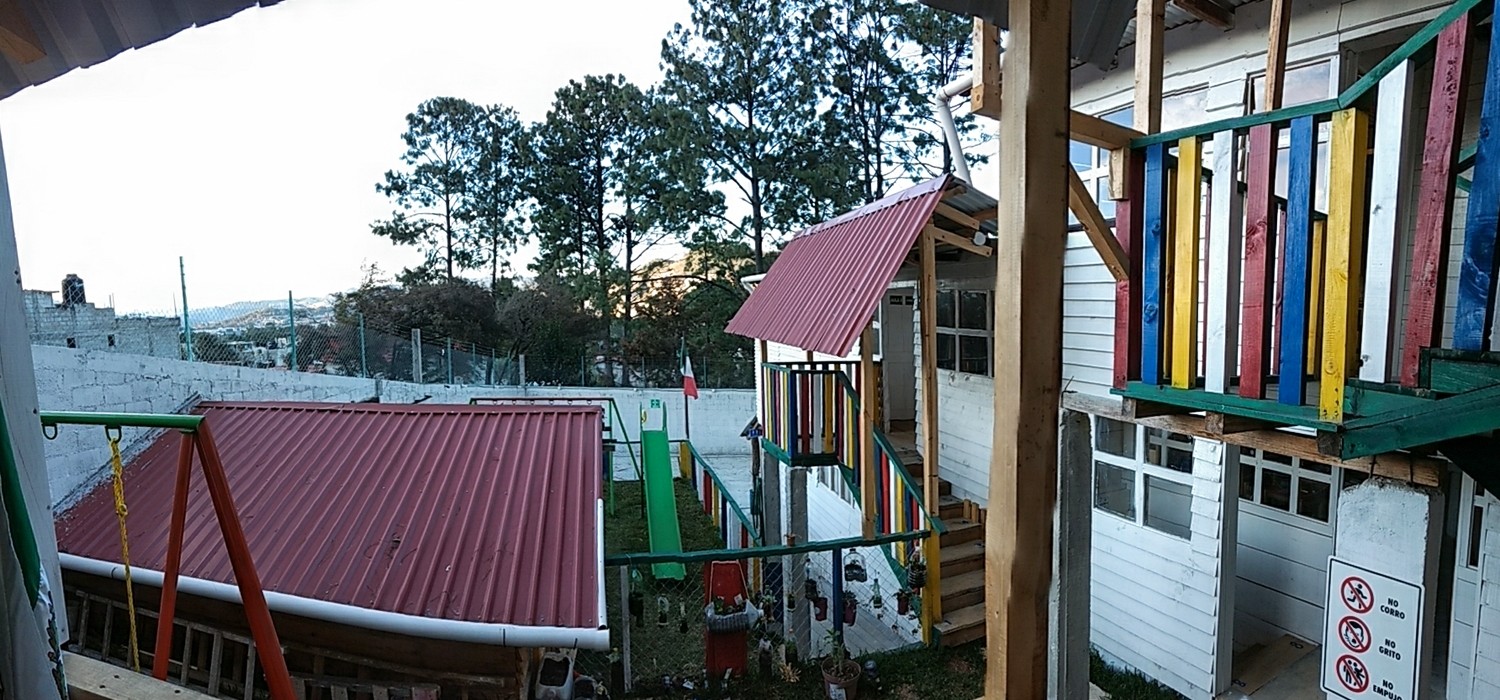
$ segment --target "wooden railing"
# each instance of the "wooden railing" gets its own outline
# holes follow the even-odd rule
[[[1476,0],[1459,0],[1337,98],[1134,139],[1128,198],[1117,207],[1117,234],[1130,259],[1130,281],[1117,283],[1115,391],[1130,397],[1332,430],[1346,422],[1346,388],[1359,381],[1416,383],[1423,350],[1441,345],[1444,320],[1454,324],[1453,347],[1482,351],[1494,323],[1496,222],[1500,207],[1500,51],[1491,52],[1468,215],[1456,313],[1445,319],[1440,271],[1447,255],[1454,189],[1466,155],[1460,153],[1463,90],[1433,90],[1424,143],[1405,148],[1409,114],[1418,111],[1407,88],[1419,53],[1436,50],[1435,85],[1464,85],[1471,31],[1489,8]],[[1412,159],[1421,159],[1410,285],[1397,278],[1395,261],[1408,224],[1395,216],[1405,174],[1418,169]],[[1285,209],[1274,192],[1280,131],[1289,136]],[[1329,174],[1326,219],[1315,211],[1315,177],[1326,170]],[[1318,154],[1319,129],[1329,132],[1326,162]],[[1407,303],[1406,327],[1396,328],[1393,310]],[[1401,358],[1393,354],[1400,338],[1405,340]],[[1207,217],[1201,206],[1205,191],[1209,199]],[[1199,270],[1206,244],[1206,273]]]
[[[726,549],[732,550],[759,547],[764,544],[752,521],[745,513],[726,487],[718,474],[689,441],[681,441],[680,446],[682,458],[687,462],[686,469],[692,476],[692,481],[704,513],[710,517],[721,537]]]

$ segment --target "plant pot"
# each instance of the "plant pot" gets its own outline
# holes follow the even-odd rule
[[[843,621],[845,625],[851,625],[856,624],[858,607],[857,603],[852,599],[846,599],[843,611]]]
[[[825,596],[812,599],[815,611],[815,619],[818,621],[826,621],[828,618],[828,600]]]
[[[927,570],[925,564],[921,562],[914,562],[908,567],[907,576],[907,587],[914,591],[919,590],[924,587],[927,579]]]
[[[823,674],[825,695],[829,700],[855,700],[862,671],[859,665],[852,660],[844,659],[835,665],[825,661],[821,669]]]
[[[897,594],[897,611],[899,615],[905,615],[910,611],[911,605],[911,596],[903,591]]]
[[[741,632],[749,629],[759,617],[760,610],[752,607],[738,612],[721,614],[714,612],[712,606],[708,606],[705,610],[705,626],[711,633],[726,633]]]

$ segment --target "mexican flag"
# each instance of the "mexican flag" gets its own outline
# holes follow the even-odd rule
[[[692,367],[691,360],[687,353],[684,341],[679,353],[681,365],[680,370],[683,377],[683,390],[686,397],[695,399],[699,397],[698,389]]]

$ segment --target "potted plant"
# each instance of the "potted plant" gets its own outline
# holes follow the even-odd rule
[[[726,601],[721,597],[717,597],[704,608],[705,625],[710,632],[719,633],[739,632],[747,630],[759,619],[760,609],[749,605],[742,596],[736,596],[733,601]]]
[[[830,653],[823,660],[820,665],[824,680],[825,695],[830,700],[855,700],[862,671],[861,666],[850,658],[841,636],[836,632],[831,630],[828,634]]]
[[[843,621],[845,625],[851,625],[855,624],[857,620],[858,602],[857,598],[851,594],[845,594],[843,601]]]

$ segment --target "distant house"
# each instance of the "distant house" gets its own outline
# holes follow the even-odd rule
[[[603,596],[601,408],[593,406],[505,406],[276,403],[205,403],[196,409],[212,426],[238,511],[295,681],[307,688],[387,688],[396,697],[441,691],[442,697],[519,698],[543,647],[607,649]],[[223,697],[250,697],[258,680],[230,565],[205,487],[196,475],[187,513],[172,674],[186,685]],[[121,664],[127,647],[121,560],[111,485],[106,480],[56,520],[74,650]],[[143,659],[149,659],[159,584],[167,550],[167,533],[180,436],[167,432],[125,467],[129,538]]]
[[[178,359],[181,355],[181,320],[177,317],[134,315],[118,315],[113,308],[98,306],[64,294],[64,300],[59,303],[53,291],[25,290],[22,295],[31,344],[135,354]]]

